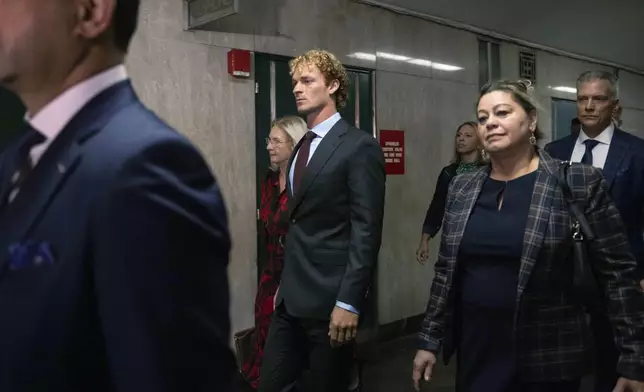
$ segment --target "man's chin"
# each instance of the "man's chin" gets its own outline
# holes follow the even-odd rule
[[[9,73],[9,74],[0,73],[0,86],[1,86],[10,90],[12,90],[12,86],[15,85],[16,82],[18,78],[17,74],[13,74]]]
[[[297,110],[298,110],[298,114],[306,116],[314,111],[310,108],[306,107],[298,107]]]

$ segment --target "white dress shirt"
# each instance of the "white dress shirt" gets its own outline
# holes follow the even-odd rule
[[[28,113],[25,118],[35,130],[39,131],[46,138],[45,142],[32,148],[30,155],[32,165],[35,167],[46,150],[65,127],[80,110],[93,98],[108,88],[128,78],[124,65],[118,65],[100,73],[73,86],[62,93],[44,107],[32,117]]]
[[[315,151],[323,139],[333,127],[341,118],[340,113],[335,113],[335,114],[319,124],[309,131],[313,132],[318,136],[311,141],[311,142],[308,160],[307,161],[307,165]],[[289,178],[292,191],[293,189],[293,179],[294,173],[295,163],[299,154],[299,148],[294,158],[289,173]]]
[[[615,130],[615,125],[612,123],[594,139],[599,142],[596,147],[592,151],[593,161],[592,165],[597,168],[603,169],[605,164],[613,135]],[[582,127],[574,147],[570,161],[573,162],[581,162],[586,149],[584,142],[585,140],[590,139],[584,132]]]

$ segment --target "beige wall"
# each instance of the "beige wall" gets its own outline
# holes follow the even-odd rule
[[[182,0],[143,0],[140,26],[128,60],[128,68],[137,90],[144,102],[197,144],[216,173],[227,202],[234,245],[229,273],[232,293],[231,314],[234,331],[252,326],[256,273],[254,81],[232,79],[226,72],[226,54],[230,47],[291,56],[316,47],[331,50],[346,64],[375,69],[377,125],[382,129],[401,129],[406,131],[407,175],[388,177],[384,235],[378,279],[380,288],[379,309],[380,322],[385,323],[420,313],[425,309],[433,267],[419,265],[413,260],[423,218],[439,172],[452,156],[453,137],[457,124],[474,118],[474,103],[478,87],[478,48],[476,35],[345,0],[263,0],[276,5],[257,22],[256,30],[272,27],[280,34],[256,35],[183,31]],[[579,71],[591,65],[543,53],[538,56],[539,81],[544,83],[571,83]],[[462,71],[448,72],[379,57],[374,61],[360,60],[347,56],[354,52],[391,53],[464,67]],[[625,102],[624,121],[633,128],[644,129],[644,89],[624,92]],[[502,49],[503,76],[516,77],[512,72],[518,72],[518,47],[505,44]],[[544,106],[543,123],[548,134],[551,91],[541,91]],[[432,251],[435,255],[437,243],[433,242]]]

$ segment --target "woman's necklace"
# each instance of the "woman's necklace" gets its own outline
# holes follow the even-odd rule
[[[476,162],[461,162],[458,166],[455,173],[459,174],[469,172],[474,170],[478,168],[479,167],[479,163],[475,161]]]

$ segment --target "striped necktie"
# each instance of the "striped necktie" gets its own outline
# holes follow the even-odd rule
[[[10,190],[8,197],[8,203],[11,203],[15,198],[24,182],[33,169],[33,163],[30,154],[32,148],[46,141],[45,136],[28,124],[26,127],[27,134],[24,139],[23,144],[19,147],[15,168],[12,174]]]

